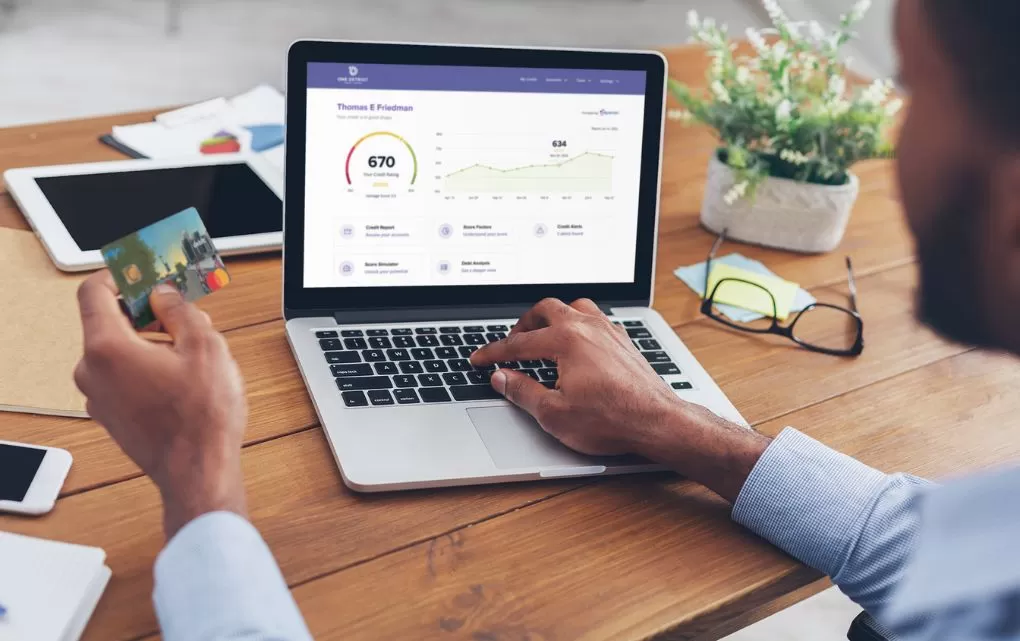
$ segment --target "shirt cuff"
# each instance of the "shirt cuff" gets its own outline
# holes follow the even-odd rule
[[[167,545],[156,560],[154,602],[164,641],[238,638],[242,635],[255,633],[255,637],[288,640],[310,640],[311,636],[269,549],[255,528],[244,518],[230,512],[214,512],[203,515],[184,526]]]
[[[887,478],[885,474],[823,445],[788,426],[770,445],[756,464],[740,492],[732,513],[733,520],[770,542],[807,565],[823,572],[831,577],[839,574],[863,525]]]

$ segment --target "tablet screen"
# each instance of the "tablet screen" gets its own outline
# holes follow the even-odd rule
[[[79,248],[84,251],[97,250],[107,243],[189,207],[196,207],[212,238],[220,238],[282,231],[282,202],[246,163],[233,164],[185,167],[102,174],[58,176],[35,179],[39,187]]]

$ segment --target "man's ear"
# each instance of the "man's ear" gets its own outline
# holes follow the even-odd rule
[[[1020,354],[1020,153],[1015,152],[1010,155],[996,161],[990,175],[988,211],[984,220],[983,239],[985,295],[988,299],[988,305],[993,314],[989,321],[994,325],[1000,344],[1008,345],[1014,353]]]

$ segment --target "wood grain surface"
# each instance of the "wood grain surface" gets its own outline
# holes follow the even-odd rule
[[[568,481],[360,496],[344,488],[282,332],[279,256],[229,258],[232,286],[201,303],[227,338],[246,378],[251,410],[243,461],[253,521],[270,545],[317,639],[429,639],[491,641],[713,639],[826,586],[820,576],[732,524],[722,499],[669,473],[608,480]],[[685,129],[671,122],[667,127],[655,304],[742,412],[759,430],[772,435],[789,425],[882,469],[940,477],[980,469],[1020,457],[1020,397],[1015,392],[1020,364],[945,342],[915,322],[912,302],[916,279],[912,244],[901,217],[891,163],[870,161],[857,167],[863,189],[841,248],[832,254],[804,256],[732,243],[722,248],[760,260],[825,301],[846,302],[845,254],[854,257],[867,344],[860,359],[839,359],[805,352],[782,340],[741,335],[699,316],[697,298],[672,273],[677,266],[703,261],[714,238],[698,226],[698,212],[713,138],[703,129]],[[158,634],[150,600],[152,564],[163,543],[158,492],[94,422],[3,413],[0,417],[0,438],[65,447],[76,460],[55,511],[41,518],[0,517],[0,529],[98,546],[107,550],[114,576],[84,637],[90,641],[126,641]],[[149,120],[153,112],[0,130],[0,168],[117,159],[119,155],[95,141],[113,125]],[[696,84],[704,75],[703,54],[695,48],[668,51],[672,76]],[[0,226],[28,228],[10,197],[0,192]]]

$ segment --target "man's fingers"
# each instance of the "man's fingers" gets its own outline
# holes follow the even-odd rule
[[[505,339],[491,343],[482,347],[471,355],[470,360],[474,365],[483,366],[502,361],[525,360],[555,359],[558,353],[558,346],[552,333],[553,328],[545,328],[525,333],[512,334]]]
[[[547,298],[542,300],[525,313],[512,328],[511,334],[532,331],[550,326],[558,320],[567,318],[577,312],[558,299],[552,298]]]
[[[587,298],[582,298],[576,300],[569,306],[578,311],[587,315],[604,316],[603,312],[599,308],[595,302]]]
[[[78,301],[83,328],[84,344],[87,349],[104,340],[137,340],[137,336],[129,320],[122,312],[117,298],[118,290],[109,271],[104,269],[87,278],[78,289]]]
[[[513,404],[521,408],[540,421],[543,408],[551,396],[559,393],[548,389],[527,375],[520,372],[508,369],[498,369],[493,374],[490,380],[493,388]]]
[[[153,288],[150,298],[150,303],[157,319],[161,324],[164,330],[171,335],[176,343],[183,344],[199,339],[213,331],[209,316],[192,304],[184,300],[179,291],[171,285],[163,283]]]

